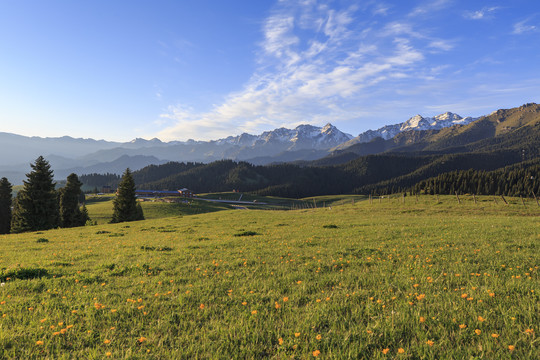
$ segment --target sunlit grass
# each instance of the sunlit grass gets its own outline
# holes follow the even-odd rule
[[[344,199],[342,206],[323,207],[317,204],[331,199],[316,199],[317,208],[288,211],[230,210],[190,216],[155,210],[155,217],[170,215],[174,217],[16,235],[0,236],[0,282],[0,354],[5,358],[303,358],[436,358],[538,359],[540,226],[538,205],[530,200],[523,205],[519,199],[509,199],[510,206],[489,197],[463,198],[424,196],[403,198],[398,196],[379,200]],[[90,204],[91,217],[106,210]]]

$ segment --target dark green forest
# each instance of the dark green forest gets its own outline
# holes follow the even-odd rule
[[[197,193],[230,191],[235,190],[257,194],[296,198],[321,195],[346,194],[383,194],[407,191],[445,194],[455,192],[494,195],[514,195],[529,196],[532,191],[538,193],[538,162],[540,158],[540,105],[529,104],[507,110],[499,110],[468,125],[458,125],[436,131],[413,131],[401,133],[389,140],[377,139],[338,150],[319,160],[261,166],[230,160],[222,160],[207,164],[170,162],[163,165],[152,165],[132,173],[138,189],[159,190],[174,190],[186,187]],[[81,175],[81,181],[88,186],[100,187],[106,185],[116,188],[120,179],[119,175],[109,174]]]

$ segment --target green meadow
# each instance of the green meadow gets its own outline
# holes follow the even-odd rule
[[[112,212],[111,198],[89,199],[87,206],[96,226],[0,236],[0,358],[5,359],[168,359],[475,359],[540,359],[540,335],[540,209],[534,200],[507,199],[508,204],[492,197],[466,197],[434,196],[379,198],[329,196],[294,202],[277,198],[264,210],[247,206],[247,210],[231,209],[230,205],[195,201],[192,205],[142,202],[147,220],[128,223],[106,224]]]

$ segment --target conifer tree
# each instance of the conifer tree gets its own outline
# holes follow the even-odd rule
[[[128,221],[143,220],[144,217],[141,206],[136,202],[135,185],[131,172],[128,167],[124,173],[118,187],[117,195],[114,201],[113,214],[111,222],[115,223]]]
[[[32,171],[26,175],[28,179],[24,181],[24,187],[17,195],[12,218],[11,231],[14,232],[45,230],[57,227],[59,224],[59,214],[57,194],[55,190],[55,184],[53,181],[53,172],[50,168],[50,164],[41,156],[36,159],[35,164],[31,164]]]
[[[84,215],[79,206],[82,191],[81,190],[82,184],[76,174],[72,173],[67,178],[66,186],[60,190],[59,202],[60,212],[60,225],[66,228],[86,225],[87,220],[89,219],[87,210]]]
[[[0,181],[0,234],[6,234],[10,233],[12,213],[11,209],[12,203],[12,187],[7,178],[3,177]]]
[[[79,222],[80,226],[86,225],[86,224],[90,219],[88,211],[84,203],[83,202],[82,208],[81,206],[80,213]]]

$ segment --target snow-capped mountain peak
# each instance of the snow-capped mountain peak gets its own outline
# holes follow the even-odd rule
[[[446,112],[444,113],[433,117],[434,120],[441,121],[449,120],[452,121],[461,120],[462,118],[462,117],[456,114],[450,112]]]
[[[378,137],[380,137],[386,140],[390,139],[402,132],[407,131],[434,130],[438,130],[455,125],[466,125],[476,120],[476,118],[469,117],[463,118],[455,113],[445,112],[445,113],[432,117],[423,117],[420,115],[415,115],[404,122],[392,125],[387,125],[376,130],[370,130],[366,131],[349,141],[348,141],[337,147],[337,149],[343,149],[354,144],[368,142]]]
[[[230,144],[245,147],[250,147],[263,145],[283,148],[283,151],[288,150],[311,149],[329,149],[353,138],[353,136],[342,132],[330,123],[321,128],[313,125],[305,124],[300,125],[293,129],[288,129],[283,127],[270,131],[266,131],[258,135],[243,134],[235,137],[231,136],[224,139],[217,140],[216,143],[221,144]]]

